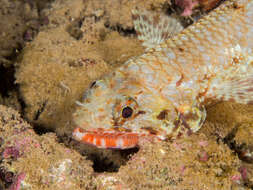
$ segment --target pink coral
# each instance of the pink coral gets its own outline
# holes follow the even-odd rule
[[[241,174],[236,174],[232,176],[231,179],[234,183],[239,184],[241,184],[242,177]]]
[[[199,160],[204,162],[208,161],[209,157],[208,153],[204,151],[200,153],[199,156]]]
[[[13,157],[11,158],[17,159],[20,155],[20,154],[19,150],[15,147],[11,147],[13,146],[9,147],[6,147],[2,154],[3,158],[6,158],[4,159],[8,158]]]
[[[199,141],[199,145],[202,147],[204,147],[208,146],[208,141]]]
[[[19,190],[21,186],[21,182],[25,179],[25,173],[21,173],[17,175],[14,182],[12,184],[9,188],[8,190]]]
[[[247,180],[247,169],[245,167],[241,167],[240,166],[239,171],[243,180]]]
[[[184,175],[185,169],[186,171],[186,166],[184,164],[182,167],[181,165],[180,171],[181,175]]]
[[[175,0],[175,4],[182,8],[183,9],[183,13],[180,15],[185,16],[190,16],[192,13],[193,8],[198,5],[198,2],[197,1],[189,0]]]

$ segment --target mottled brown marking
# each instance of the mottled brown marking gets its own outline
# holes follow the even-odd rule
[[[184,115],[184,119],[187,120],[197,120],[198,119],[198,115],[191,112],[189,112],[189,113]]]
[[[164,32],[163,34],[162,32],[162,37],[163,39],[167,39],[168,37],[168,32]]]
[[[114,126],[121,126],[128,120],[130,119],[128,118],[123,118],[122,116],[114,120]]]
[[[115,127],[112,129],[118,132],[123,132],[121,131],[126,132],[132,132],[132,130],[130,129],[119,127]]]
[[[249,101],[248,100],[247,104],[253,105],[253,100]]]
[[[180,131],[177,136],[177,140],[178,139],[182,136],[182,133]]]
[[[240,63],[239,59],[235,57],[233,58],[233,62],[237,64]]]
[[[219,97],[219,99],[223,101],[224,101],[225,97],[224,99],[224,96]],[[217,97],[215,96],[214,96],[215,98]]]
[[[117,118],[113,118],[113,126],[119,126],[119,122],[118,124],[119,119]]]
[[[137,20],[138,19],[139,21],[140,17],[138,14],[133,14],[132,17],[133,20]]]
[[[202,97],[205,96],[208,91],[208,88],[205,88],[204,91],[198,94],[198,97]]]
[[[149,20],[147,21],[148,25],[152,26],[151,25],[153,24],[153,22]],[[148,27],[150,28],[152,27]]]
[[[82,134],[83,133],[86,131],[80,127],[79,126],[79,130]]]
[[[184,78],[184,75],[181,75],[181,77],[176,83],[177,88],[179,86],[180,86]]]
[[[151,28],[148,28],[148,33],[151,33]]]
[[[246,80],[241,80],[243,81],[240,81],[239,80],[238,85],[244,85],[248,83],[248,81]],[[236,80],[235,78],[234,80]],[[232,80],[232,79],[231,78],[231,80]]]
[[[181,47],[180,47],[177,49],[181,52],[184,52],[184,49]]]
[[[157,116],[157,119],[162,120],[166,119],[166,117],[168,113],[167,112],[169,111],[166,110],[161,111]]]
[[[153,18],[153,25],[156,27],[160,22],[160,16],[159,15],[155,15]]]
[[[176,131],[178,129],[180,122],[180,120],[175,120],[173,123],[175,127],[174,126],[173,131]]]
[[[236,93],[240,96],[242,96],[246,94],[242,92],[241,92]],[[247,90],[246,89],[246,91],[247,91]]]
[[[88,66],[92,66],[96,64],[96,63],[95,59],[87,59],[89,58],[83,59],[83,57],[80,61],[85,64],[86,68]]]
[[[139,111],[133,116],[136,117],[141,114],[145,114],[146,112],[142,110]]]
[[[234,98],[231,97],[227,100],[231,102],[236,102]]]
[[[187,133],[188,136],[192,135],[194,133],[190,130],[188,130]]]
[[[253,92],[253,88],[250,88],[245,91],[249,92]]]
[[[182,114],[180,114],[179,118],[181,119],[183,126],[187,129],[191,130],[190,127],[187,122],[184,115]]]
[[[140,128],[143,129],[147,131],[151,134],[153,135],[157,135],[158,133],[158,131],[157,131],[151,127],[144,127]]]
[[[113,130],[117,131],[117,132],[121,131],[119,127],[114,127]]]
[[[143,90],[141,90],[137,92],[136,95],[139,95],[143,93]]]
[[[239,99],[245,99],[245,96],[243,95],[238,95]]]
[[[105,109],[102,107],[98,109],[98,111],[103,112]]]
[[[142,16],[142,17],[145,22],[149,21],[148,20],[148,17],[145,15]]]
[[[132,130],[130,129],[125,129],[125,132],[132,132]]]
[[[239,2],[234,2],[233,5],[232,5],[234,9],[238,9],[242,7],[243,6],[237,3]]]

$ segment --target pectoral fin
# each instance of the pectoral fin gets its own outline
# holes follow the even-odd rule
[[[207,98],[211,99],[227,101],[231,101],[244,104],[253,104],[253,55],[251,49],[241,47],[238,45],[228,50],[227,53],[231,58],[230,62],[225,64],[231,64],[227,68],[222,70],[222,72],[217,72],[215,77],[212,78],[209,87],[209,89],[206,95]]]
[[[178,117],[176,121],[174,121],[175,128],[173,133],[174,133],[178,134],[175,136],[179,137],[183,136],[187,136],[193,133],[198,131],[200,129],[204,122],[206,117],[206,111],[204,107],[205,106],[200,105],[196,106],[192,106],[182,105],[182,106],[178,108]]]

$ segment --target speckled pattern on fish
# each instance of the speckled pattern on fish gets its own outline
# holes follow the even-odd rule
[[[144,41],[143,45],[147,47],[146,51],[143,55],[131,59],[102,79],[93,83],[85,93],[83,101],[78,103],[79,107],[73,115],[77,126],[73,133],[75,140],[94,145],[100,148],[118,148],[123,149],[137,146],[140,138],[155,137],[162,140],[178,138],[199,131],[206,117],[205,105],[213,101],[221,100],[226,101],[233,101],[245,104],[253,103],[253,0],[231,0],[226,2],[196,23],[183,30],[176,19],[159,15],[153,15],[146,11],[134,10],[133,15],[135,27],[140,39]]]

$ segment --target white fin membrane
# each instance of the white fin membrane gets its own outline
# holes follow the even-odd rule
[[[231,55],[232,59],[237,61],[233,62],[232,60],[232,65],[227,68],[216,73],[216,77],[213,78],[210,84],[208,94],[207,92],[207,97],[219,100],[230,101],[245,104],[253,104],[253,60],[252,49],[242,48],[238,45],[226,52]]]
[[[183,27],[179,21],[175,18],[171,16],[160,14],[153,13],[145,10],[141,11],[137,9],[133,9],[135,10],[132,10],[134,26],[138,36],[138,39],[142,41],[144,46],[147,48],[152,48],[159,44],[163,42],[167,39],[177,34],[183,30]]]

